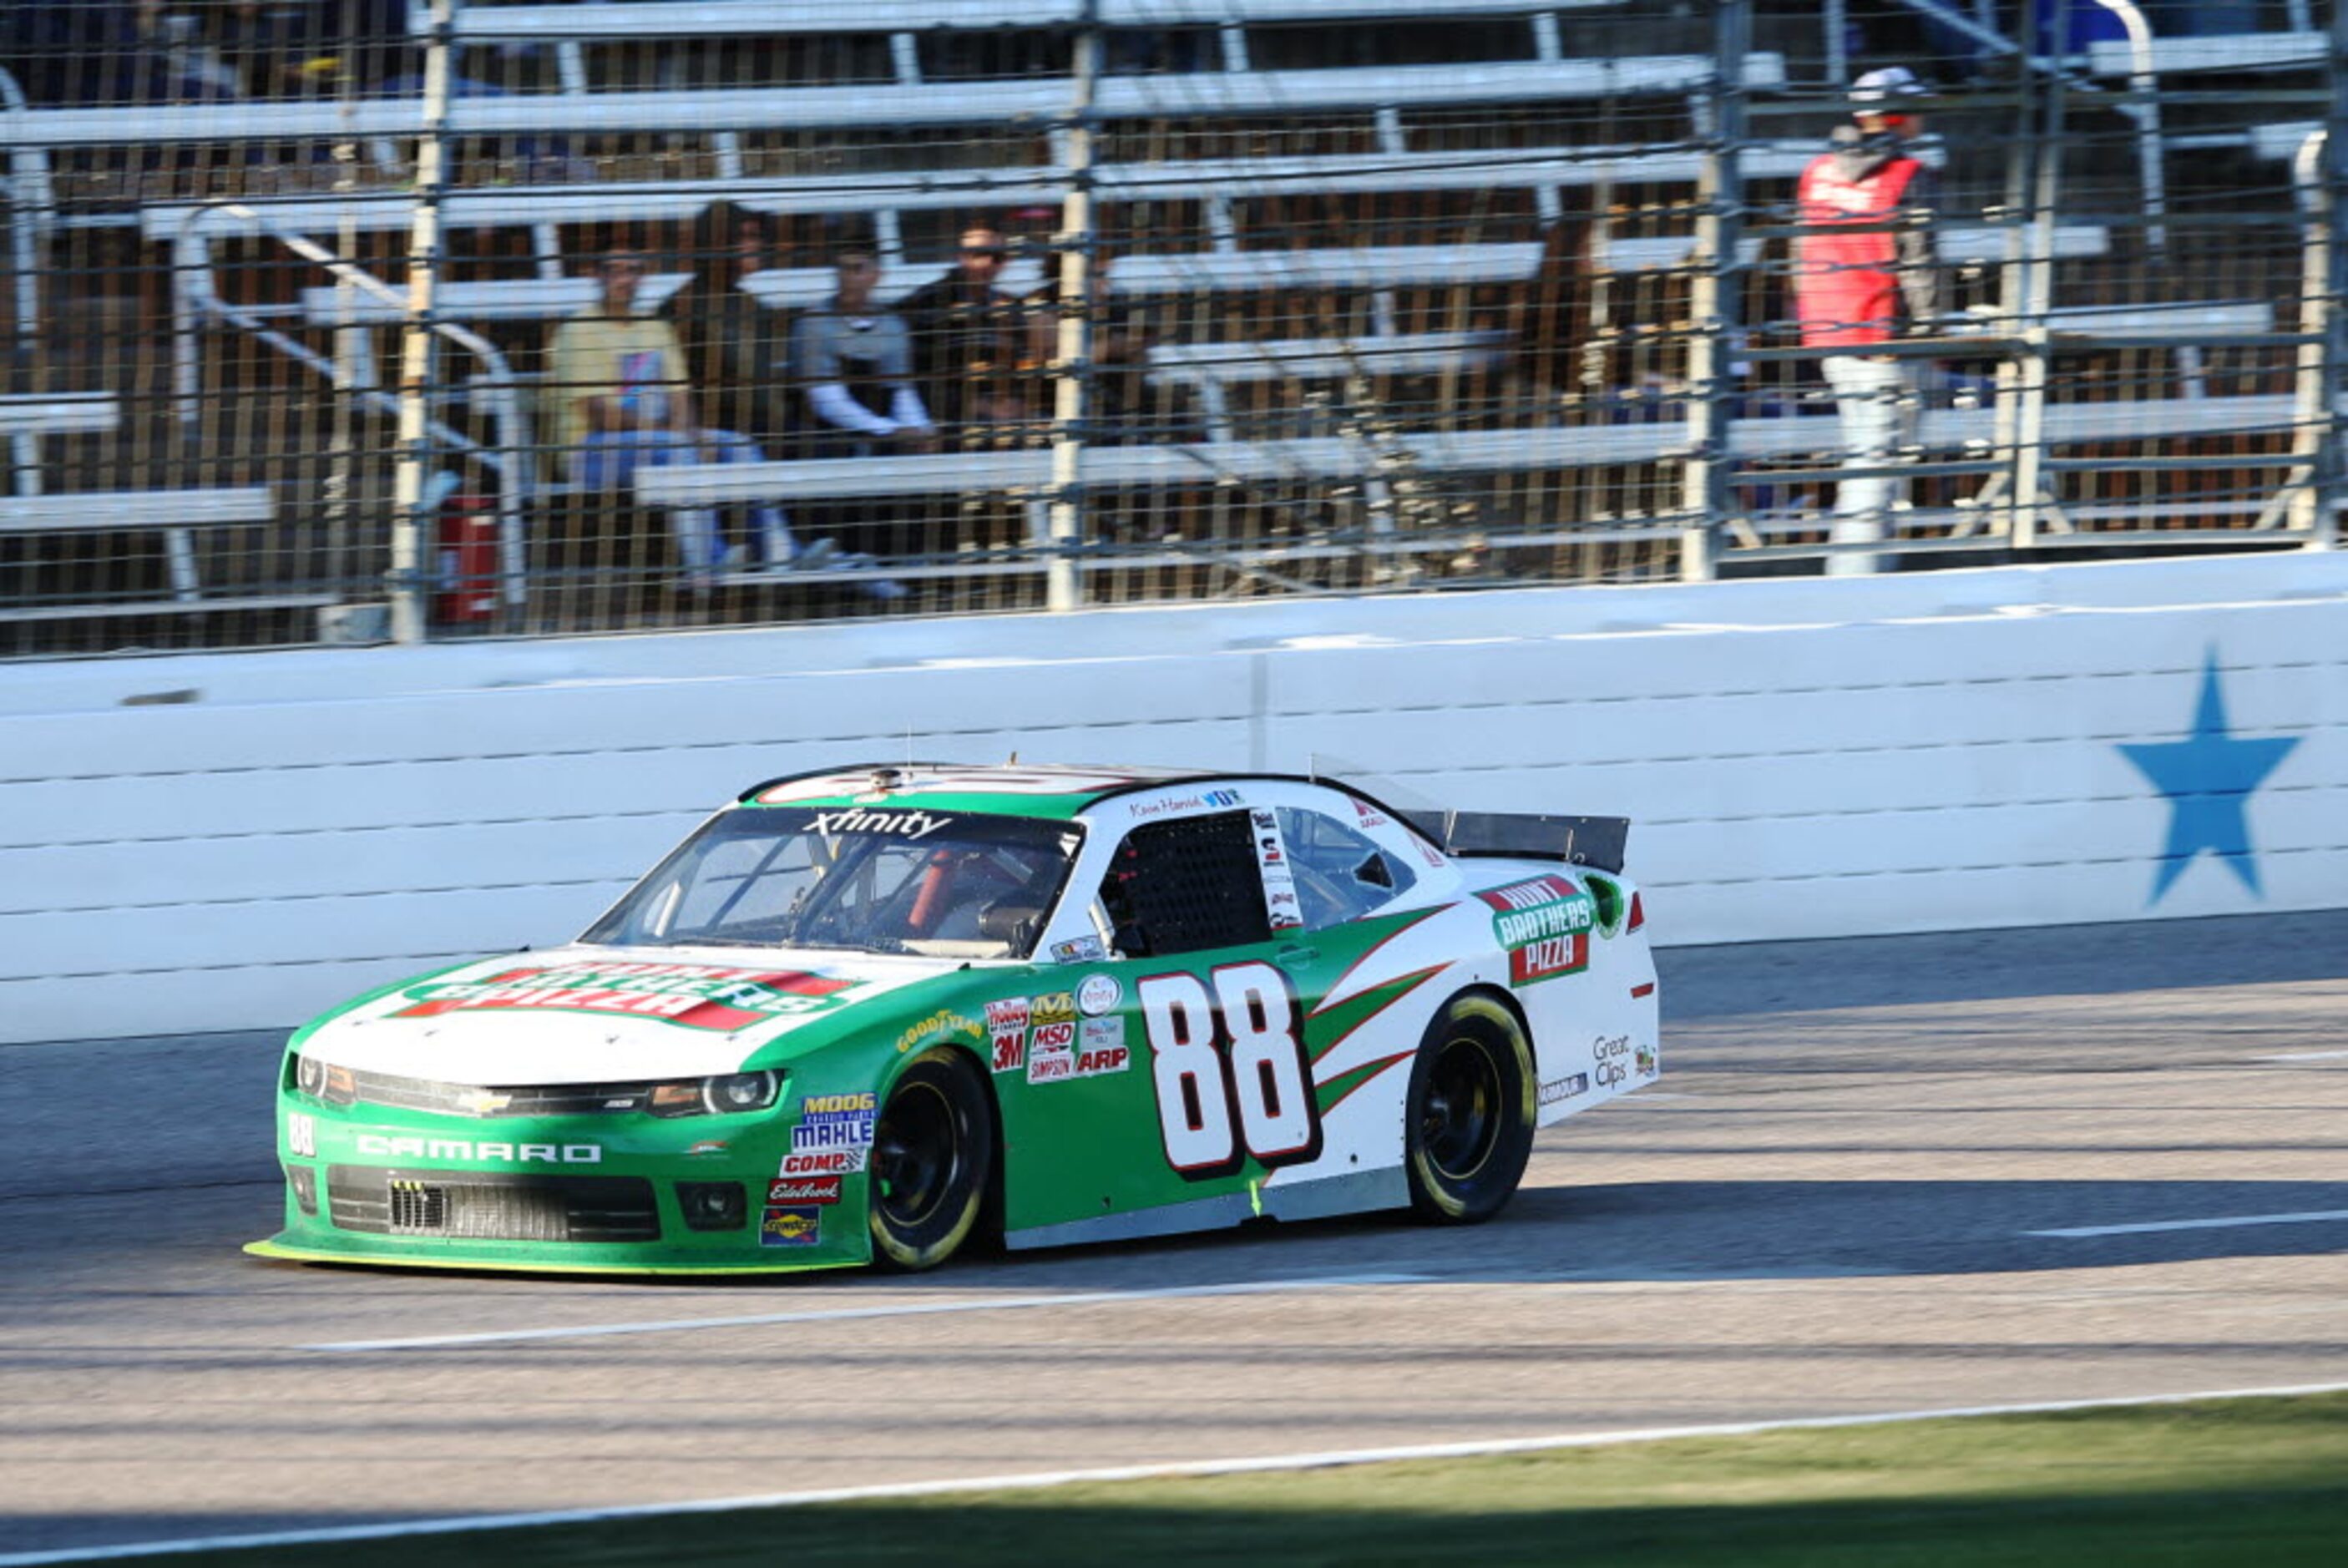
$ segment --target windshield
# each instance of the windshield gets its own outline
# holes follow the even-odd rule
[[[1024,958],[1035,941],[1081,842],[1081,830],[1072,823],[876,806],[840,809],[740,808],[711,820],[582,936],[584,942],[624,945],[737,944],[835,948],[973,958]]]

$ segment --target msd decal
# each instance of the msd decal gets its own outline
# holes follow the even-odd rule
[[[644,1017],[688,1027],[726,1033],[769,1019],[819,1010],[832,1005],[829,999],[857,983],[799,971],[776,971],[683,965],[582,963],[511,969],[478,982],[428,985],[406,992],[410,1004],[391,1016],[404,1018],[514,1010],[559,1010]]]
[[[1596,916],[1595,902],[1567,878],[1551,874],[1478,892],[1477,897],[1496,912],[1493,922],[1495,938],[1509,953],[1511,984],[1522,985],[1582,970],[1588,965],[1590,937]]]

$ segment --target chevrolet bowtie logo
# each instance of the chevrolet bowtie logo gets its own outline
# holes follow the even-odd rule
[[[508,1094],[486,1088],[465,1088],[456,1096],[456,1105],[461,1111],[477,1116],[487,1115],[504,1109],[511,1103],[512,1097]]]

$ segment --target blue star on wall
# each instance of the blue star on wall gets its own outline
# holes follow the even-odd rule
[[[2206,850],[2222,859],[2253,896],[2262,895],[2245,813],[2247,799],[2299,743],[2298,738],[2240,739],[2230,735],[2214,646],[2208,652],[2191,732],[2186,739],[2171,743],[2119,745],[2118,748],[2171,804],[2169,829],[2148,904],[2157,903],[2195,857]]]

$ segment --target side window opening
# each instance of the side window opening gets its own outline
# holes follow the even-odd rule
[[[1126,957],[1161,956],[1266,941],[1271,932],[1249,814],[1241,810],[1144,824],[1128,832],[1103,879],[1099,898],[1117,950]]]
[[[1306,928],[1313,930],[1368,916],[1412,887],[1417,878],[1412,869],[1352,827],[1321,813],[1293,807],[1278,808],[1280,827],[1294,877]]]

